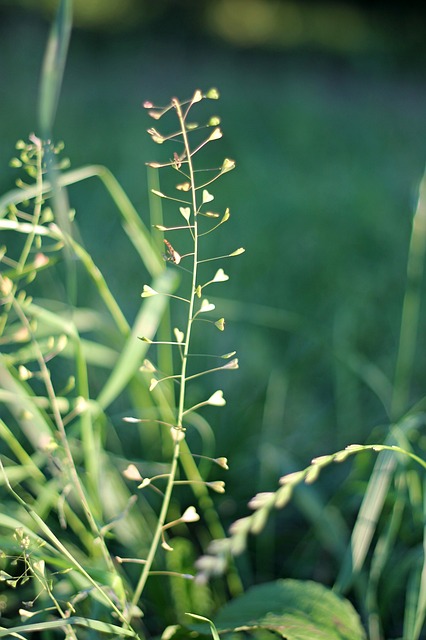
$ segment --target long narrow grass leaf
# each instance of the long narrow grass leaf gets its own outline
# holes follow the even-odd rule
[[[0,638],[9,636],[14,634],[29,633],[33,633],[43,631],[48,631],[60,629],[64,629],[69,626],[76,626],[85,628],[102,633],[120,636],[137,638],[137,634],[133,630],[127,629],[108,623],[97,620],[73,616],[74,617],[45,622],[37,622],[29,624],[25,624],[7,629],[0,627]]]
[[[62,173],[57,176],[57,183],[59,187],[65,187],[93,177],[99,178],[102,182],[115,203],[122,218],[123,227],[132,243],[135,247],[151,276],[157,276],[164,268],[164,263],[160,255],[153,249],[150,234],[127,195],[115,177],[106,167],[99,165],[91,165]],[[0,198],[0,219],[7,214],[9,206],[18,205],[27,200],[34,198],[38,192],[35,186],[31,186],[24,189],[13,189]],[[43,193],[47,194],[53,189],[49,181],[43,181]]]
[[[14,490],[8,482],[7,484],[9,490],[16,500],[21,504],[31,517],[40,530],[46,537],[49,542],[65,557],[69,560],[73,568],[77,570],[97,591],[102,597],[104,601],[119,618],[124,622],[126,622],[121,612],[104,589],[92,577],[84,568],[81,564],[61,541],[44,521]],[[0,460],[0,470],[5,474],[4,468]]]
[[[144,299],[132,330],[111,374],[98,396],[97,400],[100,406],[104,409],[113,402],[129,382],[142,362],[149,345],[148,343],[138,339],[142,335],[152,338],[156,331],[168,302],[167,296],[157,296]],[[154,282],[155,287],[166,294],[173,291],[177,285],[177,277],[175,273],[169,270],[163,272]]]
[[[426,172],[420,184],[417,206],[413,219],[407,265],[407,284],[403,304],[398,352],[395,372],[394,387],[392,402],[392,419],[398,419],[402,412],[406,410],[413,367],[415,357],[420,307],[422,292],[421,286],[423,277],[426,248]]]
[[[49,138],[52,130],[56,112],[62,83],[70,36],[72,23],[72,0],[61,0],[58,9],[57,14],[50,33],[43,63],[40,87],[38,110],[40,129],[45,139]]]
[[[35,449],[39,447],[41,440],[45,437],[49,438],[52,434],[53,428],[50,420],[45,413],[38,408],[34,402],[32,390],[23,382],[17,380],[10,372],[4,361],[5,357],[0,354],[0,388],[10,393],[8,404],[9,409],[19,424],[22,430]]]
[[[417,640],[420,636],[425,624],[426,616],[426,482],[424,479],[423,486],[423,520],[424,524],[423,529],[423,560],[422,564],[419,584],[417,594],[417,601],[414,632],[412,636],[413,640]]]

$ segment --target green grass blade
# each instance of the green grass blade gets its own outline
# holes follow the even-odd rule
[[[413,640],[417,640],[420,636],[422,630],[424,626],[426,617],[426,480],[423,483],[423,512],[424,516],[423,539],[423,561],[420,578],[420,583],[417,592],[417,602],[414,631],[412,636]]]
[[[407,284],[403,304],[399,343],[395,374],[392,402],[392,418],[397,420],[406,409],[409,398],[409,391],[416,350],[419,316],[422,293],[421,285],[423,276],[426,247],[426,172],[420,184],[417,206],[413,219],[407,266]]]
[[[6,629],[0,626],[0,638],[9,636],[14,634],[31,633],[61,629],[65,629],[70,626],[74,626],[86,628],[97,632],[120,636],[137,638],[137,634],[132,630],[126,629],[106,622],[74,616],[69,618],[46,622],[38,622],[20,625],[12,628]]]
[[[150,234],[127,195],[115,177],[106,167],[99,165],[91,165],[59,174],[56,181],[59,187],[65,187],[96,176],[101,180],[117,207],[121,216],[124,229],[141,258],[151,276],[157,276],[164,268],[164,262],[159,254],[153,248]],[[19,205],[24,201],[36,197],[38,191],[36,187],[32,186],[23,189],[13,189],[0,198],[0,219],[7,214],[9,205]],[[53,188],[49,181],[43,181],[43,194],[49,193]]]
[[[117,361],[116,365],[97,399],[100,407],[104,409],[112,403],[126,386],[137,371],[150,344],[139,340],[143,336],[152,339],[156,332],[158,325],[167,306],[169,298],[163,294],[144,299],[131,333]],[[165,293],[172,293],[177,285],[177,275],[171,270],[166,270],[152,283],[155,289]]]
[[[101,596],[106,604],[122,621],[126,623],[121,612],[113,601],[103,587],[99,585],[85,569],[82,565],[59,539],[46,523],[14,490],[8,481],[3,465],[0,460],[0,469],[6,479],[6,483],[10,493],[14,496],[18,503],[26,510],[40,530],[45,535],[47,539],[59,552],[62,556],[67,558],[71,564],[96,590]]]
[[[189,613],[185,614],[193,618],[193,619],[208,623],[209,624],[213,640],[220,640],[219,634],[213,621],[206,617],[195,614]]]
[[[45,477],[26,450],[21,444],[18,439],[1,418],[0,421],[0,438],[4,441],[15,456],[20,466],[27,469],[28,474],[35,480],[41,482],[45,482]]]
[[[61,0],[58,9],[57,14],[50,33],[45,53],[42,70],[38,108],[39,125],[43,136],[46,139],[50,138],[57,108],[65,66],[72,25],[72,0]]]
[[[404,298],[401,322],[400,337],[391,406],[391,416],[398,417],[406,409],[409,397],[409,389],[416,348],[418,323],[421,297],[421,285],[426,247],[426,173],[421,182],[417,207],[413,220],[407,267],[407,284]],[[352,538],[346,561],[342,567],[335,586],[339,590],[345,590],[351,582],[354,574],[361,569],[372,539],[396,465],[396,459],[387,452],[381,452],[376,462],[353,531]],[[393,435],[386,440],[386,444],[394,444]]]
[[[31,392],[28,386],[16,379],[11,373],[5,363],[4,358],[0,353],[0,389],[10,392],[10,397],[7,404],[9,409],[18,422],[22,430],[35,449],[39,448],[40,442],[43,437],[50,438],[53,432],[53,428],[48,418],[34,403]]]
[[[77,242],[69,237],[70,245],[80,259],[90,277],[91,277],[97,289],[100,296],[112,317],[117,327],[122,334],[128,336],[130,329],[126,319],[110,290],[104,277],[99,269],[94,262],[90,254]]]

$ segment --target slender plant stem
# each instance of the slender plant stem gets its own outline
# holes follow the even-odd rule
[[[172,103],[176,111],[180,124],[186,155],[188,159],[189,176],[190,180],[194,223],[192,229],[194,245],[191,294],[190,293],[185,340],[183,347],[182,360],[180,375],[180,388],[175,432],[176,436],[171,467],[162,505],[151,545],[131,602],[129,616],[130,620],[133,612],[139,601],[150,573],[161,538],[169,507],[178,465],[180,450],[180,440],[179,435],[182,431],[182,424],[184,412],[186,384],[186,373],[192,324],[194,313],[194,306],[197,277],[198,255],[197,201],[192,160],[185,124],[185,118],[182,112],[180,103],[177,99],[173,99]]]
[[[65,428],[49,371],[43,357],[36,339],[32,332],[30,324],[25,314],[17,302],[13,300],[13,306],[15,311],[31,337],[36,351],[36,357],[46,389],[52,410],[55,422],[59,432],[65,452],[73,485],[79,497],[88,522],[93,534],[99,538],[101,551],[108,569],[115,574],[116,571],[110,555],[92,513],[79,477],[68,441]]]

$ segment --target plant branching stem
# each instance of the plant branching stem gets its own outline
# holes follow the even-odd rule
[[[179,121],[185,149],[188,160],[189,175],[191,186],[192,205],[194,222],[193,221],[192,233],[194,245],[193,258],[192,281],[184,344],[183,348],[181,370],[179,376],[181,382],[179,396],[176,425],[176,435],[170,472],[156,528],[150,548],[131,602],[129,614],[130,618],[142,595],[147,579],[151,572],[152,565],[160,542],[168,511],[175,481],[180,453],[180,440],[178,436],[181,432],[184,412],[186,385],[186,373],[194,309],[195,294],[197,278],[198,254],[198,247],[197,200],[193,166],[191,153],[185,125],[185,117],[182,112],[181,105],[177,99],[173,99],[172,103],[176,111]]]

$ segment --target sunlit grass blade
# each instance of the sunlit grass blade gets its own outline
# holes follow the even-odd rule
[[[142,332],[149,337],[154,336],[169,299],[165,296],[154,296],[143,301],[131,333],[110,376],[98,396],[97,400],[100,406],[104,409],[110,405],[127,385],[132,377],[137,371],[147,351],[148,343],[138,339]],[[164,291],[172,292],[177,284],[177,278],[175,273],[168,271],[162,274],[154,281],[154,285]]]
[[[209,624],[211,633],[213,640],[220,640],[219,634],[213,621],[208,618],[196,614],[188,613],[185,615],[191,616],[194,620],[198,620],[202,622],[205,622]]]
[[[106,306],[117,327],[122,334],[126,336],[129,332],[129,326],[123,313],[116,300],[112,294],[103,275],[99,269],[95,264],[89,252],[84,249],[81,244],[77,243],[75,240],[69,239],[73,250],[82,262],[95,285],[101,298]]]
[[[406,443],[406,434],[423,424],[423,418],[419,416],[409,416],[396,426],[386,440],[385,445],[366,445],[364,449],[372,448],[379,452],[368,483],[355,524],[352,531],[351,541],[347,550],[345,558],[341,565],[335,585],[336,590],[343,593],[348,589],[362,568],[374,536],[383,507],[397,464],[396,452],[401,452],[418,462],[424,469],[426,464],[423,460],[410,451],[398,446],[402,442],[403,448]]]
[[[14,634],[31,633],[58,630],[65,630],[69,626],[86,628],[93,631],[106,634],[127,637],[132,637],[137,638],[137,634],[133,630],[127,629],[108,623],[93,619],[88,619],[76,616],[64,619],[59,619],[54,621],[30,623],[21,625],[7,629],[0,627],[0,638],[10,636]]]
[[[4,361],[4,356],[0,355],[0,385],[2,389],[11,392],[10,400],[7,404],[9,409],[16,419],[22,430],[35,449],[39,447],[40,443],[43,438],[49,439],[52,435],[53,431],[53,426],[47,415],[36,406],[32,399],[33,394],[28,385],[23,382],[18,380],[9,370]]]
[[[101,165],[91,165],[62,173],[57,176],[57,183],[59,187],[65,187],[93,177],[99,178],[104,185],[117,207],[122,219],[124,229],[152,277],[158,275],[164,268],[164,262],[159,254],[153,248],[150,234],[127,195],[113,174],[105,167]],[[24,189],[13,189],[0,198],[0,218],[5,216],[10,205],[18,205],[26,200],[36,197],[38,192],[36,187],[32,186]],[[49,181],[43,181],[43,194],[47,194],[53,189]]]
[[[9,448],[16,458],[19,463],[19,466],[23,468],[28,476],[37,482],[45,482],[45,476],[16,436],[6,423],[0,418],[0,438]]]
[[[61,541],[52,530],[38,514],[17,494],[8,481],[2,464],[0,460],[0,471],[5,475],[7,487],[16,500],[28,513],[34,522],[38,527],[40,531],[62,556],[68,559],[72,567],[79,572],[98,593],[102,598],[105,603],[126,625],[127,623],[121,612],[103,587],[99,585],[77,559]]]
[[[423,522],[425,523],[423,527],[423,538],[422,542],[423,550],[423,558],[419,581],[417,585],[416,596],[416,607],[414,629],[412,635],[413,640],[417,640],[420,636],[425,624],[426,616],[426,482],[423,480]]]
[[[407,281],[403,304],[397,359],[395,370],[394,387],[392,401],[392,419],[398,419],[403,412],[407,410],[407,404],[409,400],[410,383],[415,359],[420,308],[422,296],[422,285],[426,248],[426,172],[420,184],[417,207],[413,218],[407,265]]]

